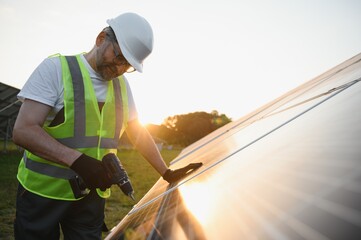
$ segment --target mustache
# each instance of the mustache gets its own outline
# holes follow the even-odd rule
[[[117,69],[116,66],[115,66],[112,64],[102,64],[97,67],[100,69],[104,69],[109,68],[112,72],[117,73]]]

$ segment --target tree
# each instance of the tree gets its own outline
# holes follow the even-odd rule
[[[217,129],[232,121],[224,114],[220,114],[216,111],[212,111],[211,113],[201,112],[195,112],[186,114],[171,116],[165,119],[162,125],[161,124],[162,130],[161,129],[158,134],[158,137],[164,139],[169,143],[182,145],[183,146],[187,146],[202,138]],[[161,137],[161,133],[163,136]]]

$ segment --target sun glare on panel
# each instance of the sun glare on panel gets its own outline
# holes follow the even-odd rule
[[[204,184],[195,183],[190,184],[185,187],[180,185],[179,189],[185,205],[199,222],[204,226],[210,218],[211,213],[213,212],[212,208],[214,208],[216,197],[216,191],[211,191],[212,187],[205,188]],[[205,198],[208,201],[204,201]]]

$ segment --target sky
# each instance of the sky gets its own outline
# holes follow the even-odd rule
[[[175,0],[106,0],[102,1],[88,0],[64,0],[60,1],[42,0],[0,0],[1,55],[0,62],[2,77],[0,81],[14,87],[21,88],[32,72],[44,58],[55,53],[74,54],[90,51],[99,32],[107,26],[106,20],[125,12],[135,12],[146,18],[153,28],[154,36],[154,52],[145,60],[143,73],[125,74],[132,89],[141,123],[161,124],[166,117],[200,111],[210,112],[214,110],[236,120],[250,112],[361,52],[361,1],[357,0]]]

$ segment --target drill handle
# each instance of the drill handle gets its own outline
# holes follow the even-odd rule
[[[127,181],[128,177],[128,176],[121,163],[115,154],[111,153],[105,155],[102,160],[103,165],[108,176],[112,183],[113,184],[118,184]]]

